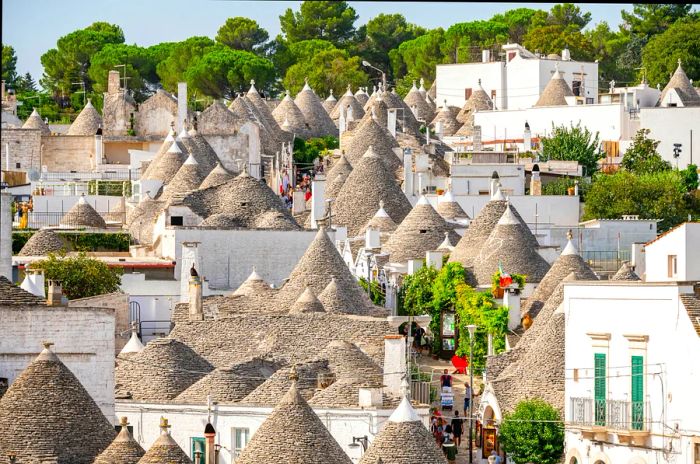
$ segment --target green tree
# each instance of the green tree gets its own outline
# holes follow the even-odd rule
[[[579,30],[577,26],[565,26],[557,24],[536,27],[529,30],[524,39],[523,45],[529,50],[547,54],[561,54],[564,48],[568,48],[573,59],[580,61],[592,61],[594,54],[594,49],[588,37]]]
[[[455,311],[458,297],[457,290],[459,286],[466,284],[466,272],[461,263],[447,263],[437,274],[432,285],[432,301],[430,329],[433,334],[440,334],[441,318],[444,311]],[[441,349],[441,338],[437,336],[433,338],[433,349],[435,353]]]
[[[233,49],[259,53],[264,50],[264,43],[268,40],[269,36],[268,32],[264,29],[260,27],[256,21],[245,17],[235,17],[233,18],[228,18],[224,24],[219,29],[216,37],[216,41]]]
[[[583,167],[585,176],[591,176],[597,169],[597,160],[604,158],[605,154],[600,148],[600,142],[598,132],[594,135],[585,127],[581,127],[580,123],[575,126],[553,126],[551,135],[542,139],[542,152],[540,156],[541,161],[554,160],[565,160],[578,161]]]
[[[47,280],[56,280],[60,281],[65,295],[70,299],[76,299],[119,291],[121,269],[117,268],[110,268],[102,261],[89,257],[84,253],[80,253],[76,256],[57,256],[51,253],[46,258],[31,264],[32,269],[43,269]]]
[[[242,91],[249,86],[249,81],[254,80],[262,89],[274,80],[274,68],[271,62],[250,52],[233,49],[221,45],[213,48],[189,66],[185,74],[186,79],[191,88],[214,98],[233,98],[236,92]]]
[[[37,91],[36,84],[33,78],[29,72],[27,72],[22,76],[18,76],[15,81],[15,90],[17,94],[29,92],[33,92]]]
[[[592,48],[593,58],[598,60],[600,73],[599,78],[605,82],[612,80],[622,83],[625,82],[631,82],[637,72],[633,68],[638,65],[630,66],[621,66],[618,60],[626,51],[630,39],[630,35],[624,32],[618,32],[611,30],[607,22],[602,21],[593,28],[586,31],[585,35]]]
[[[650,37],[660,33],[666,30],[679,19],[688,16],[691,10],[692,4],[660,4],[650,3],[642,4],[634,4],[632,12],[624,10],[621,13],[625,28],[633,34],[637,35]]]
[[[8,86],[13,86],[17,77],[16,68],[17,58],[15,51],[13,47],[8,45],[2,44],[2,60],[1,64],[2,70],[2,80],[4,80]]]
[[[354,9],[344,1],[303,1],[298,12],[294,12],[290,7],[280,18],[281,29],[287,41],[291,43],[304,40],[317,39],[327,40],[337,46],[346,45],[354,36],[355,32],[354,23],[358,17]]]
[[[128,78],[128,87],[132,92],[137,101],[143,101],[151,94],[151,90],[159,81],[156,71],[156,64],[153,60],[153,56],[148,49],[136,45],[118,44],[108,44],[92,57],[88,75],[94,83],[94,91],[99,92],[106,92],[108,75],[109,71],[117,69],[125,73]],[[122,64],[126,65],[124,70],[114,67]]]
[[[50,90],[56,95],[63,93],[69,95],[80,89],[73,82],[84,82],[86,91],[91,91],[93,82],[88,73],[90,68],[92,57],[108,44],[119,44],[124,43],[124,35],[122,29],[118,26],[103,22],[96,22],[86,28],[72,32],[58,39],[56,48],[51,49],[41,56],[41,62],[44,68],[44,75],[40,81],[43,87]]]
[[[505,415],[500,427],[499,436],[504,449],[511,459],[517,464],[525,464],[534,462],[540,464],[555,464],[560,462],[564,449],[564,426],[556,409],[541,399],[530,399],[519,402],[513,412]]]
[[[299,61],[288,69],[283,81],[286,89],[293,93],[297,93],[303,88],[306,78],[310,86],[323,95],[332,89],[336,95],[342,95],[348,84],[355,87],[365,84],[368,80],[368,76],[361,68],[361,61],[359,57],[350,57],[347,51],[338,49],[330,49],[315,53],[311,59]]]
[[[382,292],[380,284],[376,281],[372,281],[371,285],[370,294],[371,299],[374,304],[383,307],[385,303],[385,296]],[[364,291],[367,292],[367,278],[361,277],[358,282]]]
[[[173,45],[167,58],[158,63],[156,69],[162,85],[167,91],[174,92],[177,90],[177,83],[185,80],[185,75],[189,67],[193,65],[209,51],[213,49],[216,45],[214,41],[207,37],[195,36]]]
[[[416,272],[405,277],[402,284],[403,300],[403,306],[399,308],[401,315],[408,315],[413,316],[427,314],[431,313],[433,306],[433,297],[432,286],[438,272],[433,266],[423,266]]]
[[[568,3],[553,5],[547,18],[547,22],[552,25],[557,25],[566,27],[573,26],[580,30],[582,30],[590,21],[592,16],[590,12],[582,12],[580,8],[576,4]]]
[[[682,61],[682,66],[689,79],[700,80],[700,19],[684,19],[676,22],[663,32],[651,38],[642,50],[642,65],[645,69],[647,78],[651,85],[659,84],[663,86],[669,81],[669,75],[675,71],[678,65],[678,60]]]
[[[422,77],[431,83],[435,78],[435,73],[436,65],[441,63],[445,60],[441,47],[444,37],[444,32],[440,27],[412,40],[404,42],[397,48],[390,51],[389,55],[394,76],[399,77],[409,76],[413,79]]]
[[[662,159],[657,150],[657,148],[660,142],[646,137],[650,133],[650,129],[640,129],[636,134],[634,138],[633,143],[625,153],[621,163],[621,167],[626,170],[636,174],[647,174],[664,171],[672,169],[670,163]]]
[[[492,20],[480,21],[474,21],[454,24],[445,32],[442,44],[441,49],[446,61],[453,63],[462,62],[470,62],[476,60],[480,61],[481,57],[481,49],[488,48],[506,43],[510,40],[508,36],[510,27],[505,23]]]
[[[339,141],[337,137],[330,136],[318,138],[311,138],[307,140],[296,138],[294,140],[293,150],[294,162],[304,170],[312,168],[313,162],[316,158],[321,158],[327,155],[333,150],[339,147]]]
[[[693,164],[689,164],[686,169],[680,171],[684,183],[688,192],[694,191],[698,189],[699,181],[698,169],[697,165]]]
[[[531,26],[536,26],[545,24],[548,14],[546,11],[527,8],[518,8],[509,10],[502,14],[494,15],[490,20],[507,25],[509,41],[516,43],[522,43],[525,36]]]

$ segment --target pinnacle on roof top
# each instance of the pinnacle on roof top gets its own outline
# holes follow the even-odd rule
[[[510,204],[508,204],[505,211],[499,220],[497,224],[500,225],[518,225],[519,221],[513,213],[511,209]]]
[[[499,186],[496,191],[494,195],[491,197],[491,201],[505,201],[506,199],[501,190]]]
[[[197,165],[199,164],[193,156],[191,153],[186,160],[184,164],[185,165]]]
[[[137,353],[143,350],[144,346],[138,336],[136,326],[132,327],[132,333],[130,339],[124,346],[118,355],[125,355],[133,353]]]
[[[177,139],[180,140],[185,139],[190,137],[190,136],[187,130],[183,127],[180,133],[178,134]]]
[[[333,90],[331,89],[330,88],[330,93],[328,97],[327,97],[325,101],[333,102],[337,101],[333,94]]]
[[[177,154],[181,154],[182,152],[177,143],[176,143],[171,144],[171,145],[166,152],[171,154],[173,153]]]
[[[403,397],[399,405],[391,415],[388,420],[396,423],[407,422],[420,421],[420,418],[412,406],[410,402],[406,396]]]
[[[567,243],[567,244],[561,254],[562,256],[571,255],[577,255],[579,254],[577,249],[571,239],[570,237]]]

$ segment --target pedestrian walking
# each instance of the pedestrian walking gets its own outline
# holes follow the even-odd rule
[[[461,417],[459,417],[459,411],[455,409],[454,416],[451,422],[452,430],[454,436],[454,440],[457,447],[461,446],[461,437],[463,433],[463,421]]]
[[[456,456],[458,454],[458,450],[453,441],[452,440],[448,440],[442,445],[442,449],[449,464],[455,464]]]
[[[450,387],[451,390],[452,384],[452,376],[448,373],[448,369],[444,369],[444,373],[441,375],[440,379],[441,383],[441,387]]]
[[[472,391],[470,386],[469,383],[465,383],[465,393],[463,410],[464,416],[468,415],[469,408],[472,395]]]

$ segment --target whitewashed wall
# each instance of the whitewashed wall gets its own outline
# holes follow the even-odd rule
[[[437,89],[435,102],[440,107],[446,99],[449,106],[463,107],[465,100],[465,89],[470,88],[475,92],[479,87],[479,79],[482,87],[490,98],[492,90],[496,90],[496,103],[499,108],[504,106],[503,99],[506,70],[504,62],[496,62],[484,63],[478,62],[476,63],[446,64],[436,66],[436,83]]]
[[[679,281],[700,281],[700,223],[687,223],[668,233],[656,241],[644,247],[646,274],[646,280],[650,282]],[[668,255],[677,255],[677,273],[675,277],[668,277]]]
[[[691,161],[692,152],[692,163],[700,166],[700,107],[660,108],[641,108],[640,113],[640,126],[651,130],[648,137],[661,141],[656,151],[666,160],[671,162],[674,167],[678,165],[683,170]],[[673,143],[682,143],[681,156],[676,160],[673,156]]]

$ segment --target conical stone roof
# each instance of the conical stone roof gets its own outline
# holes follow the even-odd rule
[[[270,295],[273,291],[270,286],[254,269],[249,276],[233,293],[233,295],[242,296]]]
[[[366,106],[365,114],[360,121],[363,122],[372,119],[381,127],[388,128],[388,107],[381,97],[376,97],[370,100]]]
[[[522,225],[508,205],[505,211],[481,249],[479,257],[475,262],[474,271],[477,281],[481,285],[490,285],[492,274],[498,270],[500,265],[509,273],[525,274],[527,283],[540,283],[550,268],[549,264],[542,258],[533,246],[527,236],[530,232],[523,229]]]
[[[443,452],[437,445],[433,436],[422,422],[405,396],[397,408],[376,436],[360,460],[360,464],[376,464],[380,461],[384,464],[448,464]]]
[[[167,338],[159,338],[149,342],[141,352],[127,359],[119,358],[115,370],[116,390],[122,394],[128,393],[130,398],[137,400],[171,400],[177,396],[194,383],[214,369],[211,365],[188,346],[176,340]]]
[[[480,80],[479,82],[478,88],[473,91],[456,117],[457,121],[463,124],[473,127],[474,113],[481,111],[493,110],[493,103],[481,85]],[[470,134],[462,134],[465,135],[472,135]]]
[[[177,139],[179,141],[185,146],[187,152],[188,152],[192,155],[199,165],[199,169],[205,177],[218,165],[220,161],[218,156],[206,139],[197,129],[191,129],[185,137],[184,134],[180,134]]]
[[[175,401],[187,403],[206,404],[209,396],[219,403],[232,403],[240,401],[253,391],[266,380],[264,371],[269,370],[270,364],[260,359],[254,359],[229,367],[222,367],[216,369],[195,383],[175,398]]]
[[[612,281],[641,281],[640,277],[636,274],[628,262],[624,262],[621,267],[610,279]]]
[[[276,127],[271,127],[254,103],[246,95],[240,95],[229,106],[229,110],[231,110],[238,119],[255,123],[259,128],[261,146],[263,153],[275,153],[281,149],[281,144],[286,141],[291,141],[291,137],[280,128],[270,113],[270,117],[274,123]]]
[[[411,89],[404,99],[404,101],[409,108],[413,111],[415,111],[416,118],[428,122],[432,120],[434,116],[434,109],[427,102],[424,94],[422,94],[416,86],[414,81]]]
[[[365,293],[350,272],[335,246],[327,235],[325,228],[321,227],[304,254],[291,273],[288,280],[281,289],[278,300],[279,304],[291,305],[308,286],[316,294],[321,294],[328,284],[333,276],[348,301],[346,312],[353,312],[363,314],[374,311],[374,307]]]
[[[522,314],[529,313],[534,318],[552,294],[561,281],[572,273],[575,280],[599,280],[587,263],[583,260],[575,246],[570,239],[568,244],[535,289],[532,295],[525,301],[521,307]]]
[[[175,441],[170,434],[168,420],[161,417],[161,434],[151,446],[139,462],[139,464],[192,464],[192,460],[187,455],[179,446]]]
[[[285,130],[294,134],[300,138],[308,138],[310,135],[310,131],[305,119],[304,115],[294,101],[287,92],[284,98],[272,113],[273,116],[277,122],[281,127],[286,124]]]
[[[264,120],[266,125],[272,133],[276,136],[279,141],[282,137],[282,133],[280,128],[273,116],[269,107],[261,97],[254,85],[254,81],[251,81],[251,87],[245,96],[256,109],[258,114]]]
[[[198,132],[204,135],[216,135],[231,134],[239,127],[241,122],[232,111],[231,112],[221,100],[216,100],[199,115],[197,124]]]
[[[442,132],[441,136],[449,137],[455,134],[462,125],[457,120],[454,114],[447,105],[446,100],[443,106],[431,123],[433,130],[437,130],[437,123],[441,123],[442,128]]]
[[[68,129],[67,135],[94,136],[102,124],[102,118],[96,109],[89,99],[88,102]]]
[[[667,94],[671,89],[675,89],[675,90],[681,99],[684,106],[700,106],[700,96],[688,78],[681,65],[680,59],[679,58],[678,66],[672,77],[664,88],[660,97],[660,101],[663,101]]]
[[[328,172],[326,179],[326,184],[325,197],[333,199],[337,196],[344,183],[352,170],[352,166],[343,152],[341,155],[337,162],[334,163],[332,167]]]
[[[98,455],[110,445],[116,433],[95,402],[72,372],[67,368],[50,348],[47,342],[43,351],[19,375],[0,399],[0,448],[4,459],[10,451],[14,453],[18,463],[31,462],[45,462],[91,464]]]
[[[369,99],[369,96],[364,88],[359,88],[355,95],[354,95],[359,104],[363,106],[366,104]]]
[[[155,167],[160,163],[160,159],[172,145],[175,141],[175,135],[174,131],[170,131],[164,140],[163,144],[159,148],[154,157],[148,164],[146,168],[142,173],[140,179],[156,179],[155,174]]]
[[[447,220],[469,219],[468,213],[466,213],[455,199],[451,191],[448,190],[445,194],[438,198],[438,202],[437,211],[441,216]]]
[[[436,97],[437,89],[436,80],[434,80],[431,85],[427,93],[427,96],[431,98],[432,101],[435,101]]]
[[[382,201],[380,201],[380,206],[375,214],[367,223],[360,232],[361,235],[365,233],[368,228],[378,230],[382,233],[389,234],[393,233],[397,229],[397,225],[391,218],[385,210]]]
[[[291,388],[256,432],[241,454],[236,460],[236,464],[258,464],[271,461],[299,464],[351,464],[351,461],[304,399],[299,393],[294,379]]]
[[[338,130],[323,106],[320,100],[306,82],[302,90],[298,93],[294,101],[304,116],[309,128],[310,135],[313,137],[322,137],[330,135],[334,136],[338,136]]]
[[[394,149],[399,147],[398,142],[385,127],[380,125],[370,117],[366,118],[353,131],[352,137],[344,146],[346,156],[354,169],[371,146],[376,154],[378,154],[392,174],[402,166],[402,160],[395,154]]]
[[[324,100],[322,104],[327,113],[330,115],[333,110],[337,104],[337,100],[333,94],[333,90],[331,88],[329,96]]]
[[[35,107],[32,112],[28,118],[22,126],[22,129],[37,129],[41,131],[42,135],[50,135],[51,131],[50,129],[36,109]]]
[[[445,233],[453,230],[426,199],[423,195],[418,202],[397,228],[381,250],[390,254],[390,261],[399,263],[408,261],[410,259],[423,259],[427,251],[435,250],[443,242]],[[457,235],[452,231],[456,239]]]
[[[137,464],[140,459],[145,453],[145,451],[128,430],[128,423],[126,417],[122,417],[120,421],[121,429],[112,443],[95,459],[94,464]]]
[[[406,217],[411,209],[411,205],[396,181],[394,175],[388,170],[384,161],[370,146],[364,155],[357,163],[353,163],[353,170],[340,190],[333,205],[333,224],[346,226],[350,237],[357,236],[364,225],[374,216],[383,200],[384,209],[397,224]]]
[[[351,106],[353,120],[360,120],[366,115],[362,105],[351,91],[349,86],[346,92],[337,103],[334,108],[330,113],[330,117],[335,121],[340,119],[341,108],[347,115],[347,108]]]
[[[308,285],[294,303],[290,311],[291,314],[311,313],[318,312],[325,312],[325,308]]]
[[[62,250],[68,251],[70,247],[58,234],[51,229],[43,228],[32,235],[22,248],[18,254],[18,256],[44,256],[50,253],[56,253]]]
[[[60,221],[60,225],[73,228],[77,227],[106,228],[106,224],[103,218],[95,210],[91,205],[86,202],[83,196],[81,196],[76,204],[64,215]]]
[[[173,142],[161,156],[156,155],[144,174],[143,178],[149,180],[159,180],[165,184],[167,183],[175,176],[186,160],[188,156],[178,144],[177,142]]]
[[[199,165],[191,153],[188,158],[175,175],[164,187],[163,192],[158,200],[169,202],[175,195],[181,194],[198,189],[204,178]]]
[[[44,305],[46,303],[45,299],[27,291],[20,287],[15,285],[4,276],[0,276],[0,306],[13,306],[17,305],[26,306]]]
[[[568,104],[565,97],[574,95],[572,91],[562,76],[558,69],[557,69],[548,83],[545,87],[543,91],[535,105],[535,107],[549,106],[564,106]]]
[[[276,371],[260,386],[240,402],[246,404],[273,406],[279,403],[282,398],[286,395],[291,387],[293,382],[290,378],[291,374],[295,371],[298,377],[297,386],[300,396],[309,401],[317,391],[319,375],[327,374],[331,373],[329,366],[328,360],[315,358],[304,362],[290,366],[282,367]]]
[[[203,189],[223,184],[234,178],[234,175],[230,173],[219,163],[206,177],[202,182],[199,187],[199,189]]]

